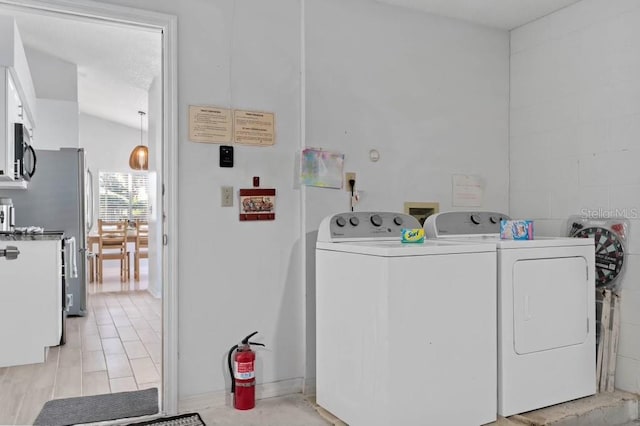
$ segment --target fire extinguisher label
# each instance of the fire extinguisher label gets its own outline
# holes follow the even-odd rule
[[[235,378],[243,380],[251,379],[255,377],[254,365],[254,361],[246,362],[239,362],[235,361]]]

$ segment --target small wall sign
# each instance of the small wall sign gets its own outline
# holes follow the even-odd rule
[[[240,189],[239,193],[240,197],[240,213],[239,217],[240,221],[274,220],[275,220],[275,202],[276,190],[272,188],[254,188],[250,189]]]
[[[453,175],[452,178],[452,205],[455,207],[481,207],[483,202],[483,197],[484,187],[483,180],[480,176],[474,175]]]

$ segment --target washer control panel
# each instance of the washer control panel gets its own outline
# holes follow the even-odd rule
[[[403,213],[385,212],[348,212],[338,214],[325,218],[319,227],[318,241],[347,241],[377,239],[401,240],[401,229],[416,229],[421,228],[419,221],[414,217]]]
[[[445,212],[436,214],[428,217],[425,222],[425,233],[428,238],[434,238],[450,236],[481,235],[500,234],[500,221],[511,219],[505,214],[497,212],[489,212],[477,211],[468,212],[460,211],[458,212]]]

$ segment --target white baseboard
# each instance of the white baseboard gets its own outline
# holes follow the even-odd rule
[[[157,299],[159,299],[162,297],[162,293],[161,289],[157,288],[148,287],[147,290],[148,293],[152,295],[151,296]]]
[[[229,390],[201,394],[185,398],[179,400],[178,411],[182,413],[204,410],[210,408],[220,407],[226,405],[231,406],[231,399]],[[296,378],[280,381],[256,385],[256,400],[300,393],[303,391],[303,378]]]
[[[228,391],[219,391],[200,394],[180,399],[178,403],[178,413],[196,412],[210,408],[220,407],[226,405],[226,401],[228,397]]]
[[[291,379],[263,384],[256,387],[256,399],[263,399],[287,395],[297,393],[301,393],[303,389],[303,378],[294,378],[296,379]]]

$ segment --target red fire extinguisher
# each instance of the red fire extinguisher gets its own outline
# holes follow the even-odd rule
[[[234,396],[234,408],[241,410],[247,410],[255,407],[255,352],[251,350],[251,345],[266,346],[263,344],[249,341],[249,339],[259,332],[256,331],[242,339],[241,343],[232,347],[229,352],[228,357],[228,364],[231,381],[231,392]],[[235,369],[232,364],[232,357],[235,350],[236,352],[234,358]]]

